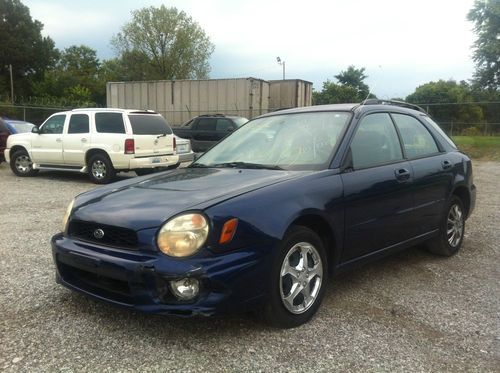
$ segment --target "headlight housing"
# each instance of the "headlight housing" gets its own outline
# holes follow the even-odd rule
[[[203,245],[208,237],[209,227],[207,219],[203,215],[196,213],[188,213],[176,217],[165,223],[161,228],[157,237],[157,244],[160,250],[165,254],[175,257],[184,257],[192,255],[198,251]]]
[[[75,200],[73,199],[68,206],[64,215],[62,222],[62,231],[66,233],[67,229],[67,225],[72,211]]]

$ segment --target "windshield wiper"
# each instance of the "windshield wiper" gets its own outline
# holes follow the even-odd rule
[[[214,167],[221,168],[223,167],[234,168],[259,169],[281,170],[283,170],[284,169],[280,167],[275,165],[257,164],[255,163],[241,162],[227,162],[223,163],[220,163],[211,165],[208,167]]]

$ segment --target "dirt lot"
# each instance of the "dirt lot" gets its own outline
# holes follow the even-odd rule
[[[296,371],[500,371],[500,163],[475,162],[475,181],[478,188],[478,200],[475,212],[467,224],[466,238],[461,253],[450,259],[436,258],[416,248],[332,279],[319,314],[308,324],[292,330],[269,329],[246,315],[214,318],[181,319],[132,313],[87,299],[55,284],[49,238],[59,230],[65,208],[74,195],[94,187],[83,175],[44,172],[35,178],[16,178],[4,162],[0,167],[0,370],[7,371]]]

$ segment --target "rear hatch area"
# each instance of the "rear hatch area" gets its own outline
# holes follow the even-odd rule
[[[135,157],[137,158],[170,155],[174,154],[174,143],[172,130],[163,117],[157,113],[143,112],[132,112],[127,115],[132,129],[135,146]]]

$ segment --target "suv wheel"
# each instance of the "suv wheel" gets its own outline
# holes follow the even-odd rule
[[[28,154],[25,150],[18,150],[13,153],[10,160],[10,166],[12,171],[18,176],[24,177],[27,176],[33,176],[37,174],[38,170],[33,169],[33,164]]]
[[[295,226],[290,229],[283,241],[272,270],[272,277],[270,283],[270,302],[261,310],[261,315],[268,324],[277,327],[289,328],[298,326],[310,320],[320,306],[324,293],[328,277],[327,257],[321,240],[315,232],[305,227]]]
[[[439,236],[429,242],[427,245],[427,250],[434,254],[444,256],[452,256],[458,252],[462,244],[465,231],[465,211],[461,200],[454,195],[447,207],[441,226]]]
[[[90,178],[94,183],[99,184],[106,184],[112,181],[116,174],[116,171],[113,166],[108,156],[103,154],[96,154],[91,156],[87,165]]]

